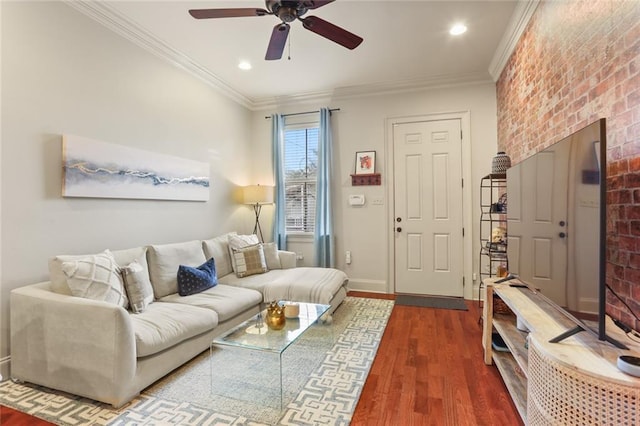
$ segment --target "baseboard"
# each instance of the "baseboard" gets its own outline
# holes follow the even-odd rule
[[[0,360],[0,381],[6,380],[10,378],[10,364],[11,358],[12,357],[8,356],[1,359]]]
[[[359,291],[377,293],[381,293],[385,294],[389,293],[388,286],[386,281],[376,280],[357,279],[349,278],[348,289],[354,291]]]

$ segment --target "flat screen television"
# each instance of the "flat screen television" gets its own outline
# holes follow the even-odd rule
[[[608,340],[605,328],[606,306],[605,302],[606,182],[606,136],[605,119],[600,119],[517,164],[507,170],[507,194],[508,198],[507,219],[507,252],[509,272],[532,288],[538,290],[576,324],[575,328],[551,341],[559,341],[579,331],[586,330],[597,333],[599,340]],[[611,341],[618,346],[623,346],[619,342]]]

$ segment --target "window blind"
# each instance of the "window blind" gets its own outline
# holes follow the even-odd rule
[[[284,152],[286,215],[286,228],[288,232],[314,232],[316,186],[318,157],[318,141],[319,129],[315,127],[300,128],[296,127],[285,129],[285,147]]]

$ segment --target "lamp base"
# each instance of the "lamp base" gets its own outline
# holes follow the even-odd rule
[[[257,203],[255,204],[254,205],[254,209],[256,221],[254,226],[253,233],[253,234],[258,235],[261,242],[264,242],[264,240],[259,220],[259,218],[261,210],[261,204]]]

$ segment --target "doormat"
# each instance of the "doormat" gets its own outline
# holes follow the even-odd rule
[[[395,302],[396,305],[413,306],[441,309],[462,310],[468,310],[465,302],[463,298],[445,297],[429,297],[405,295],[397,295]]]

